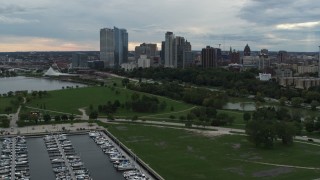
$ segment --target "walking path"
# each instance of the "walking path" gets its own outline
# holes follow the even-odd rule
[[[86,114],[86,110],[84,108],[80,108],[78,109],[82,114],[81,119],[84,120],[89,120],[89,116]]]
[[[141,116],[141,118],[147,118],[157,116],[163,115],[174,114],[184,112],[189,111],[196,108],[198,106],[195,106],[191,107],[191,108],[179,111],[177,111],[166,113],[162,113],[151,115]]]
[[[285,167],[292,168],[300,169],[315,170],[320,170],[320,167],[311,167],[299,166],[289,165],[279,164],[271,163],[261,162],[255,161],[243,160],[239,159],[235,159],[233,160],[238,160],[240,161],[252,163],[266,165],[281,167]]]

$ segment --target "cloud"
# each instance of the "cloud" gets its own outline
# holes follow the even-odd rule
[[[221,1],[201,0],[200,4],[198,0],[163,0],[159,1],[141,0],[90,0],[28,0],[5,0],[0,5],[0,41],[3,45],[3,36],[16,37],[17,41],[21,37],[28,37],[39,38],[36,43],[43,43],[43,47],[58,49],[67,48],[71,49],[78,48],[82,50],[99,50],[99,29],[105,27],[111,28],[115,26],[127,29],[129,34],[130,50],[136,45],[144,42],[159,43],[164,40],[165,32],[172,31],[177,36],[182,36],[191,42],[193,49],[199,50],[207,45],[216,46],[221,43],[224,47],[231,46],[241,50],[249,42],[253,50],[268,46],[272,49],[300,50],[304,39],[319,41],[320,35],[316,30],[319,26],[311,23],[319,22],[320,12],[320,4],[315,0],[227,0]],[[27,50],[35,44],[28,45],[28,41],[21,39]],[[308,41],[308,48],[314,46],[316,42]],[[40,40],[42,38],[55,41],[50,43]],[[15,48],[11,42],[7,42],[10,47]],[[41,49],[41,45],[34,48]],[[54,43],[59,48],[54,48]]]
[[[310,22],[298,23],[294,23],[280,24],[276,25],[276,28],[279,29],[284,29],[288,30],[297,29],[309,28],[313,28],[319,26],[320,26],[320,21],[316,22]]]
[[[313,22],[319,20],[320,14],[320,5],[318,0],[251,0],[244,6],[243,6],[239,12],[240,17],[248,22],[263,25],[290,23],[309,22]]]
[[[20,18],[12,17],[0,16],[0,24],[19,24],[34,23],[39,23],[39,20],[33,20]]]
[[[32,37],[24,37],[4,36],[0,36],[1,41],[0,42],[0,48],[2,52],[19,51],[73,51],[84,50],[82,51],[91,50],[96,50],[97,46],[96,48],[95,42],[77,42],[67,41],[59,39],[48,38]]]

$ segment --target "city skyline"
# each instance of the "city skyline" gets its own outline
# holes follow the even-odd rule
[[[276,0],[262,1],[258,0],[220,1],[204,0],[200,2],[193,0],[134,1],[118,0],[111,0],[107,2],[101,0],[85,1],[73,0],[67,1],[31,0],[27,2],[22,0],[5,0],[1,2],[0,13],[0,52],[19,51],[79,51],[90,50],[99,51],[99,32],[100,28],[117,26],[127,29],[129,36],[129,50],[134,50],[134,47],[144,42],[149,43],[157,43],[160,50],[162,42],[165,38],[164,33],[170,31],[182,37],[191,42],[194,50],[200,50],[208,45],[218,48],[221,43],[221,49],[227,51],[230,46],[234,49],[242,51],[247,43],[254,52],[265,48],[271,51],[284,50],[288,51],[317,52],[320,41],[320,19],[319,3],[315,0]]]

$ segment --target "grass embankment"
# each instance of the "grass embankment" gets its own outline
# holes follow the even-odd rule
[[[162,128],[146,126],[130,125],[110,125],[109,131],[119,138],[122,142],[136,153],[142,159],[166,179],[252,179],[260,177],[278,179],[312,179],[320,177],[320,170],[314,170],[280,167],[269,165],[256,164],[248,161],[252,161],[299,166],[316,167],[320,168],[318,161],[320,157],[319,150],[320,147],[299,143],[295,143],[292,147],[287,147],[277,144],[275,148],[271,150],[257,149],[251,144],[247,142],[246,137],[235,135],[230,135],[214,137],[208,137],[188,131],[169,128]]]
[[[35,108],[45,107],[46,110],[56,111],[66,113],[81,114],[78,110],[80,108],[89,108],[91,104],[93,108],[97,110],[98,106],[105,104],[109,101],[113,102],[118,99],[122,103],[131,100],[131,96],[134,92],[126,89],[114,87],[92,87],[80,88],[68,89],[53,91],[48,92],[47,96],[41,98],[37,98],[26,104],[26,106],[37,107]],[[165,110],[156,113],[163,113],[172,112],[170,107],[174,107],[174,111],[179,111],[187,109],[193,106],[182,102],[171,100],[167,98],[157,96],[160,102],[162,101],[166,101],[167,106]],[[119,108],[115,115],[116,116],[127,117],[131,117],[134,115],[142,116],[143,115],[150,115],[155,113],[137,113],[127,109],[123,108]],[[142,93],[138,92],[140,94],[146,94]]]

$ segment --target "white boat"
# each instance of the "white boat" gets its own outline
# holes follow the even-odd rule
[[[64,160],[59,158],[55,159],[53,159],[52,162],[55,163],[60,163],[64,162]]]
[[[27,161],[16,161],[16,163],[15,161],[16,165],[20,165],[27,164],[29,162]]]
[[[89,136],[93,138],[93,137],[97,137],[99,134],[99,133],[92,131],[94,132],[89,132]]]
[[[81,162],[74,162],[76,163],[71,163],[71,166],[74,167],[78,167],[83,165],[83,163]]]
[[[120,164],[117,166],[117,170],[119,171],[130,170],[135,169],[135,166],[133,164],[129,163],[122,163],[124,164]]]

